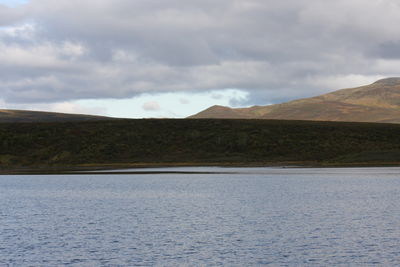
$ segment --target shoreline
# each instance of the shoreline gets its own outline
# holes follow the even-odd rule
[[[158,171],[154,170],[150,171],[146,171],[146,169],[169,168],[201,167],[242,168],[328,168],[362,168],[395,167],[400,167],[400,162],[392,162],[354,163],[329,163],[307,162],[272,162],[264,163],[258,162],[250,163],[245,163],[154,163],[108,164],[92,164],[53,166],[40,166],[35,168],[18,166],[18,167],[0,169],[0,175],[94,175],[137,174],[223,174],[226,172],[200,171]],[[122,170],[134,169],[136,171],[124,171]]]

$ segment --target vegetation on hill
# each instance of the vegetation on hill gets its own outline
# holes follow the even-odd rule
[[[50,122],[73,121],[89,121],[106,120],[110,120],[113,118],[108,117],[88,115],[78,114],[73,114],[50,112],[35,111],[21,110],[10,110],[0,109],[0,123],[9,122]]]
[[[255,120],[224,120],[220,119],[182,120],[150,119],[152,120],[124,120],[81,122],[37,123],[0,123],[0,165],[2,169],[15,169],[21,167],[76,166],[89,165],[100,166],[106,164],[120,164],[128,166],[134,164],[231,164],[239,165],[267,164],[372,164],[400,164],[400,125],[394,124],[350,123],[298,121]]]
[[[266,106],[256,106],[248,108],[233,108],[218,106],[213,106],[191,117],[192,118],[239,118],[295,120],[334,121],[363,122],[383,122],[400,123],[400,78],[387,78],[376,82],[370,85],[349,89],[344,89],[323,95],[310,98],[300,99],[285,103]]]

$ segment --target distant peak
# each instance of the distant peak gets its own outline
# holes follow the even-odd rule
[[[214,105],[209,108],[210,109],[231,109],[229,107],[220,105]]]
[[[378,84],[391,86],[396,85],[400,85],[400,77],[389,77],[391,78],[387,78],[376,81],[374,84]]]

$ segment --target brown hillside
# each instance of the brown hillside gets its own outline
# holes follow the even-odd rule
[[[370,85],[355,88],[338,90],[334,92],[310,98],[296,100],[285,103],[266,106],[256,106],[248,108],[233,109],[228,107],[214,106],[191,117],[192,118],[242,118],[265,119],[302,120],[329,121],[377,122],[383,122],[400,123],[400,78],[387,78],[376,82]]]

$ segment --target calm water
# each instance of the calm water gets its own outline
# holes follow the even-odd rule
[[[159,174],[83,175],[69,176],[63,175],[41,176],[0,176],[0,266],[238,266],[293,266],[350,265],[355,266],[384,265],[400,265],[400,168],[326,169],[281,169],[265,168],[233,169],[211,168],[176,168],[163,170],[186,171],[221,171],[225,174]]]

